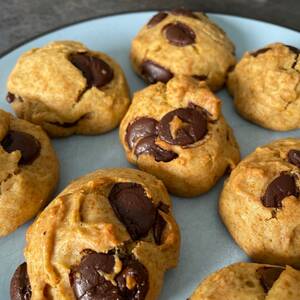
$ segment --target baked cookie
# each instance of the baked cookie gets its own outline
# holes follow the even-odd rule
[[[187,76],[180,75],[173,78],[166,84],[159,82],[136,93],[132,103],[120,126],[120,139],[126,153],[128,161],[135,164],[141,169],[154,175],[163,180],[169,191],[179,196],[192,197],[208,191],[224,173],[228,169],[232,168],[239,162],[239,148],[234,138],[232,130],[226,122],[221,112],[221,102],[207,87],[204,81],[199,81]]]
[[[181,74],[195,77],[201,80],[206,80],[211,89],[216,90],[220,89],[223,85],[225,81],[228,69],[232,67],[236,62],[234,53],[235,47],[223,30],[210,20],[204,13],[198,12],[193,12],[181,9],[177,9],[169,12],[160,12],[150,19],[150,21],[145,25],[134,39],[132,43],[131,54],[131,59],[134,70],[148,83],[154,83],[160,81],[165,83],[175,75]]]
[[[7,235],[36,215],[43,207],[47,202],[56,186],[58,180],[59,164],[56,155],[48,137],[39,126],[34,125],[26,121],[15,118],[10,114],[0,110],[0,211],[0,237]]]
[[[51,43],[41,48],[31,50],[22,55],[8,78],[7,86],[8,90],[7,100],[12,106],[19,117],[40,125],[53,137],[68,136],[74,134],[99,134],[111,130],[117,126],[128,108],[129,102],[129,93],[125,77],[119,65],[111,58],[104,53],[92,51],[80,43],[71,41],[60,41]]]
[[[267,265],[251,263],[237,263],[226,267],[208,276],[197,288],[193,294],[188,300],[244,300],[296,300],[300,299],[300,290],[299,286],[300,282],[300,272],[288,266],[286,268],[272,265]]]
[[[166,270],[177,265],[180,241],[179,230],[173,217],[171,201],[162,182],[150,175],[140,171],[131,169],[103,169],[80,178],[69,185],[41,214],[29,229],[26,236],[27,242],[25,252],[27,264],[18,268],[11,284],[12,300],[19,299],[15,296],[20,289],[31,295],[31,300],[44,299],[60,300],[87,299],[153,300],[157,298],[163,281],[163,277]]]
[[[300,139],[289,139],[278,140],[258,148],[241,162],[233,171],[224,186],[219,205],[220,213],[224,223],[235,240],[251,258],[257,261],[266,263],[284,265],[288,264],[300,268],[300,201],[299,197],[300,177]]]
[[[234,103],[237,110],[243,117],[265,128],[282,131],[300,128],[300,115],[297,113],[300,108],[300,91],[299,87],[300,79],[300,60],[299,58],[300,50],[294,47],[278,43],[269,45],[264,48],[252,53],[247,52],[236,66],[233,71],[229,73],[227,84],[229,91],[234,96]]]

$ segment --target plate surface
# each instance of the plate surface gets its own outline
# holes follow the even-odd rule
[[[210,273],[231,263],[248,260],[246,256],[233,241],[220,221],[217,209],[218,197],[223,185],[222,179],[208,194],[192,199],[181,199],[173,197],[174,210],[177,221],[181,229],[182,238],[181,255],[179,266],[175,269],[167,272],[160,299],[169,300],[182,300],[187,298],[202,279]],[[99,50],[107,53],[119,62],[126,74],[132,92],[144,88],[144,84],[132,71],[128,57],[131,41],[141,27],[154,14],[148,12],[112,16],[84,22],[61,29],[34,40],[18,48],[0,59],[0,108],[11,111],[10,106],[4,101],[6,93],[6,80],[20,54],[29,49],[41,46],[51,41],[68,39],[81,41],[93,50]],[[61,179],[57,192],[61,191],[72,179],[99,168],[112,167],[129,167],[118,139],[118,128],[112,132],[97,136],[77,136],[53,141],[61,163]],[[262,22],[230,16],[211,14],[210,17],[222,27],[234,42],[237,48],[237,56],[240,57],[244,51],[262,47],[268,43],[279,41],[300,47],[300,33],[278,26]],[[278,133],[263,129],[244,120],[235,113],[231,99],[225,90],[218,93],[223,103],[223,111],[228,122],[234,129],[243,157],[252,151],[259,145],[264,144],[276,138],[300,135],[300,130],[283,133]],[[0,290],[1,300],[9,300],[9,287],[10,279],[16,267],[24,261],[23,252],[25,241],[25,233],[29,224],[26,224],[8,237],[0,239]]]

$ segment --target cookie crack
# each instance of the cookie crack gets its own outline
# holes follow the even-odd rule
[[[77,126],[79,122],[87,118],[89,114],[90,113],[87,113],[83,115],[73,122],[66,122],[62,123],[58,122],[48,122],[49,124],[60,127],[65,128],[69,128]]]

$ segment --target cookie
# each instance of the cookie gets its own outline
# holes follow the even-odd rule
[[[31,300],[42,299],[64,300],[83,299],[125,299],[148,300],[157,299],[163,280],[163,276],[166,270],[176,266],[178,260],[180,239],[178,227],[172,215],[172,203],[162,182],[150,175],[140,171],[131,169],[103,169],[80,178],[69,185],[40,215],[29,229],[27,233],[25,255],[27,263],[17,269],[11,283],[11,294],[13,300],[20,299],[13,296],[17,294],[20,289],[31,295]]]
[[[232,72],[229,73],[227,84],[228,88],[234,99],[235,106],[240,115],[246,119],[263,127],[274,130],[283,131],[300,128],[300,117],[298,113],[300,106],[300,93],[299,89],[300,75],[300,60],[299,58],[300,50],[294,47],[278,43],[269,45],[264,48],[252,53],[248,52],[241,59]]]
[[[28,120],[43,127],[51,136],[56,137],[68,136],[74,134],[82,134],[89,135],[98,134],[109,131],[117,126],[128,108],[129,102],[129,94],[126,80],[120,67],[114,60],[104,53],[90,50],[80,43],[71,41],[60,41],[51,43],[41,48],[33,49],[22,55],[8,78],[7,87],[8,91],[7,100],[15,111],[18,117]]]
[[[158,81],[166,83],[175,75],[185,75],[192,76],[200,80],[206,80],[211,89],[216,90],[220,89],[224,84],[228,70],[235,64],[235,48],[233,44],[229,39],[224,31],[209,19],[204,13],[198,12],[193,12],[181,9],[164,12],[160,12],[151,18],[132,41],[131,54],[131,59],[134,70],[148,83],[155,83]]]
[[[141,169],[156,176],[164,182],[170,192],[178,196],[191,197],[204,193],[211,189],[226,170],[233,168],[239,162],[239,148],[235,140],[232,130],[226,122],[221,112],[221,101],[209,90],[204,81],[199,81],[187,76],[180,75],[173,78],[166,84],[159,82],[136,93],[132,103],[120,126],[120,139],[125,151],[128,161],[136,165]]]
[[[259,262],[282,265],[291,265],[300,268],[300,201],[299,197],[300,177],[300,139],[290,139],[277,140],[258,148],[241,162],[232,172],[223,189],[219,205],[220,214],[229,231],[237,243],[250,257]]]
[[[0,185],[1,189],[0,196],[0,237],[7,235],[32,218],[44,207],[56,186],[58,180],[59,164],[56,155],[48,137],[40,127],[23,120],[16,118],[0,109]]]
[[[296,300],[300,299],[300,291],[299,287],[300,281],[300,272],[288,266],[286,268],[277,266],[251,263],[237,263],[226,267],[208,276],[197,288],[193,294],[188,300],[218,300],[222,299],[231,300],[281,300],[285,299],[292,300]]]

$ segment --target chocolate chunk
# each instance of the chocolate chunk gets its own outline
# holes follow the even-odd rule
[[[256,270],[256,272],[259,274],[261,284],[264,289],[265,293],[269,293],[268,292],[272,287],[276,280],[278,279],[280,275],[284,270],[283,268],[275,267],[262,267]]]
[[[9,153],[19,150],[21,153],[21,158],[19,162],[19,164],[23,165],[32,163],[35,159],[39,156],[41,148],[40,142],[33,136],[27,133],[16,131],[10,130],[1,142],[1,144],[4,150]]]
[[[127,230],[133,240],[137,240],[146,236],[153,225],[155,220],[156,211],[151,201],[147,196],[144,189],[140,184],[134,183],[116,183],[113,187],[108,197],[111,205],[115,213],[119,220],[123,223]]]
[[[31,293],[31,288],[29,279],[27,271],[27,264],[23,262],[16,270],[11,280],[10,289],[10,294],[11,300],[30,300],[32,292]]]
[[[261,199],[263,204],[265,207],[280,208],[282,207],[282,200],[286,197],[293,195],[293,196],[298,197],[298,189],[296,185],[295,178],[293,175],[286,173],[281,173],[278,177],[273,180],[268,186],[265,192],[265,193]]]
[[[157,245],[161,245],[161,239],[163,231],[166,225],[166,221],[164,219],[159,213],[159,211],[157,211],[156,218],[153,228],[153,234],[155,242]]]
[[[183,47],[195,43],[196,36],[194,31],[187,25],[180,22],[175,22],[177,23],[171,23],[166,25],[163,30],[164,30],[165,35],[169,42],[174,45],[179,47]]]
[[[102,59],[91,56],[85,53],[75,53],[70,56],[70,60],[73,65],[80,70],[87,81],[87,88],[94,86],[100,88],[109,83],[113,79],[114,75],[112,68],[104,61]]]
[[[165,162],[169,162],[174,159],[178,157],[178,156],[179,155],[174,152],[165,150],[155,144],[155,141],[156,137],[154,136],[149,136],[140,140],[137,144],[134,152],[136,156],[139,156],[143,154],[148,154],[153,155],[156,161],[159,162],[161,161]]]
[[[77,266],[72,268],[70,274],[69,273],[70,284],[72,287],[77,300],[96,300],[100,299],[119,300],[125,300],[120,293],[119,289],[110,282],[103,277],[100,272],[108,273],[112,273],[114,264],[114,259],[113,255],[100,253],[92,252],[83,257],[80,264]]]
[[[198,19],[198,16],[191,11],[183,8],[178,8],[180,9],[175,9],[170,11],[171,14],[176,15],[184,16],[189,17],[196,19]]]
[[[156,63],[150,60],[147,60],[142,63],[141,68],[141,73],[144,78],[148,83],[152,84],[157,82],[161,82],[166,83],[173,77],[173,75],[170,71]]]
[[[124,299],[133,300],[141,300],[145,299],[148,291],[149,287],[148,271],[141,263],[134,259],[126,259],[122,261],[123,265],[123,269],[121,273],[116,276],[117,285]]]
[[[270,50],[272,48],[264,48],[260,49],[256,51],[251,53],[251,56],[256,57],[259,55],[264,53]]]
[[[201,81],[205,81],[207,78],[207,76],[205,75],[193,75],[192,77],[197,80]]]
[[[9,92],[8,91],[6,98],[7,102],[10,103],[14,102],[15,98],[15,95]]]
[[[168,16],[168,13],[164,12],[160,12],[158,13],[151,18],[147,24],[147,27],[150,28],[154,27],[155,26]]]
[[[159,137],[167,143],[177,145],[184,146],[192,144],[200,140],[206,135],[207,131],[207,118],[204,112],[203,112],[195,107],[181,108],[172,111],[166,114],[161,120],[159,126]],[[181,124],[177,124],[175,130],[172,130],[171,122],[174,121],[175,116]]]
[[[144,137],[155,135],[157,135],[158,131],[157,127],[159,122],[152,118],[142,117],[136,120],[127,127],[125,139],[130,149],[132,149],[134,146],[138,141],[140,139]]]
[[[300,168],[300,150],[290,150],[288,153],[287,158],[288,156],[288,162]]]

